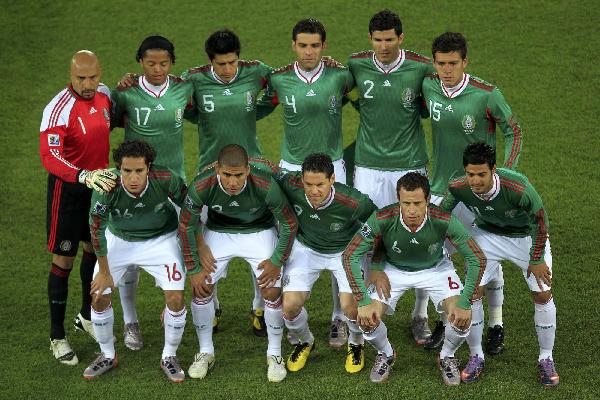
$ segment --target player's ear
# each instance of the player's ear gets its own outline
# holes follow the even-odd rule
[[[468,64],[468,59],[466,56],[463,60],[463,67],[466,67]]]
[[[398,38],[399,38],[399,45],[403,43],[404,39],[404,33],[401,33]]]
[[[326,50],[328,45],[328,43],[325,39],[322,44],[323,50]]]

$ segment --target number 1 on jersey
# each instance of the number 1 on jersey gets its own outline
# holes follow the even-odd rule
[[[135,107],[137,123],[138,126],[143,125],[144,127],[147,123],[149,118],[150,112],[151,114],[151,109],[147,107],[143,107],[139,108]],[[140,111],[146,112],[143,123],[140,122]]]

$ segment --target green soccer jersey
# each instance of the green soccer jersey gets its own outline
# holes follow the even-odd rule
[[[188,81],[169,75],[164,88],[159,92],[155,92],[143,76],[138,77],[129,88],[117,87],[111,94],[114,114],[117,124],[123,122],[125,131],[125,140],[136,139],[145,141],[154,147],[157,154],[155,162],[168,168],[185,179],[184,164],[183,137],[183,116],[186,108],[192,107],[192,84]]]
[[[377,208],[368,196],[351,187],[337,182],[333,185],[331,195],[324,205],[318,208],[314,208],[307,199],[303,186],[301,172],[293,172],[286,174],[279,174],[277,179],[283,191],[292,205],[299,223],[297,238],[304,245],[320,253],[327,254],[338,253],[342,251],[359,228]]]
[[[279,236],[276,248],[270,260],[274,265],[280,267],[288,257],[297,229],[297,221],[286,198],[270,173],[251,166],[251,170],[244,187],[240,193],[232,196],[225,192],[220,183],[219,178],[213,167],[197,175],[191,183],[181,212],[179,234],[184,262],[188,271],[193,274],[199,272],[201,268],[198,257],[195,236],[195,227],[199,223],[202,206],[206,206],[208,210],[207,228],[214,231],[228,233],[252,233],[271,228],[275,225],[275,219],[279,224]]]
[[[107,256],[107,248],[105,232],[107,227],[116,236],[124,240],[133,242],[151,239],[176,230],[178,222],[177,214],[171,201],[181,207],[186,191],[186,187],[182,178],[165,168],[154,165],[150,168],[146,187],[138,197],[132,195],[120,184],[108,194],[102,194],[93,190],[89,219],[92,242],[95,251],[98,256]]]
[[[401,50],[398,59],[388,66],[384,66],[377,59],[373,51],[365,51],[352,55],[348,62],[348,67],[356,82],[356,88],[351,94],[352,103],[361,112],[356,143],[355,160],[356,165],[373,169],[388,170],[418,169],[426,166],[428,159],[426,142],[421,122],[422,96],[421,90],[424,77],[433,71],[430,60],[422,55],[406,50]],[[353,98],[353,93],[357,91],[357,99]]]
[[[465,148],[471,143],[482,141],[496,148],[496,125],[499,124],[505,138],[505,148],[504,167],[512,169],[516,168],[522,145],[522,132],[510,108],[500,91],[495,87],[477,78],[465,74],[456,91],[450,93],[442,84],[437,74],[432,74],[427,76],[423,82],[423,95],[430,114],[432,126],[433,162],[433,172],[431,178],[431,193],[442,197],[447,188],[448,180],[463,174],[462,156]]]
[[[221,148],[226,145],[234,143],[240,145],[246,149],[250,157],[261,157],[261,152],[256,131],[256,100],[260,91],[266,86],[267,77],[272,69],[260,61],[249,61],[239,60],[237,74],[230,82],[226,83],[219,78],[210,64],[196,68],[192,68],[182,74],[182,78],[191,81],[194,87],[195,121],[198,125],[199,139],[199,159],[198,170],[215,161]]]
[[[464,309],[470,309],[471,300],[485,268],[486,260],[481,250],[466,229],[456,217],[434,205],[429,205],[426,217],[420,227],[413,231],[403,222],[399,204],[395,203],[374,212],[363,226],[353,237],[342,256],[343,262],[353,292],[360,306],[371,303],[361,272],[360,260],[370,250],[374,248],[372,269],[384,270],[384,261],[401,270],[412,272],[425,270],[434,267],[445,256],[443,252],[444,242],[447,237],[465,259],[467,266],[464,288],[457,305]]]
[[[471,191],[465,176],[451,181],[448,190],[442,202],[442,207],[449,212],[461,201],[477,216],[475,222],[480,229],[499,235],[513,237],[532,236],[532,245],[530,251],[530,264],[539,264],[544,262],[544,255],[549,226],[548,217],[544,209],[542,199],[525,176],[514,171],[498,167],[494,180],[494,185],[490,194],[484,195],[476,195]]]
[[[344,95],[354,87],[354,81],[348,69],[340,66],[327,67],[322,60],[314,71],[314,75],[310,79],[298,66],[297,62],[275,70],[269,77],[267,89],[259,102],[263,108],[271,109],[279,103],[283,105],[284,137],[281,153],[282,159],[293,164],[301,164],[308,154],[319,152],[327,154],[335,161],[341,159],[343,155],[342,130],[342,102]],[[262,117],[264,113],[259,112],[258,118]]]

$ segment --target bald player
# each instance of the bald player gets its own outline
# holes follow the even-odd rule
[[[74,321],[75,328],[88,333],[95,339],[90,318],[91,297],[90,288],[96,257],[90,242],[88,219],[92,190],[105,194],[115,186],[116,175],[107,169],[108,163],[111,103],[108,88],[100,83],[101,67],[96,55],[86,49],[74,54],[71,61],[71,83],[58,93],[44,109],[40,130],[40,155],[42,163],[48,174],[47,209],[47,249],[53,254],[48,281],[48,295],[50,310],[50,347],[55,358],[63,364],[76,365],[79,361],[66,338],[64,322],[68,291],[68,279],[81,241],[83,249],[80,268],[82,288],[82,300],[81,309]]]

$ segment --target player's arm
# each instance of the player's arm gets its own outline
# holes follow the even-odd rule
[[[111,95],[112,102],[111,123],[111,129],[115,127],[119,127],[123,128],[125,124],[126,108],[125,99],[121,91],[123,88],[120,83],[116,88],[112,90]]]
[[[180,207],[183,207],[184,200],[187,193],[187,187],[183,179],[176,175],[171,172],[171,179],[169,182],[168,196],[174,203]]]
[[[283,265],[289,256],[295,236],[297,232],[298,224],[296,217],[286,197],[279,186],[273,178],[271,178],[269,191],[265,199],[265,203],[279,224],[279,237],[274,251],[269,260],[274,265],[279,268]]]
[[[102,194],[93,192],[89,214],[89,220],[91,240],[98,261],[99,269],[98,273],[92,282],[90,294],[98,293],[103,294],[104,290],[108,288],[112,288],[114,285],[110,271],[107,256],[107,244],[105,234],[106,228],[111,210],[111,194]]]
[[[549,232],[549,222],[547,214],[545,211],[542,199],[532,185],[528,183],[523,192],[519,205],[523,209],[529,213],[530,217],[530,222],[532,243],[530,251],[530,259],[529,264],[540,264],[544,263],[544,256],[546,243]]]
[[[348,102],[352,102],[352,97],[351,93],[355,90],[356,86],[354,77],[348,68],[343,68],[343,75],[344,85],[342,101],[342,106],[346,105]],[[358,108],[353,104],[352,104],[354,108],[358,110]]]
[[[450,186],[444,195],[441,203],[440,206],[444,211],[451,213],[458,204],[460,201],[456,199],[456,198],[453,193],[452,187]],[[452,185],[452,181],[451,180],[450,185]]]
[[[499,125],[504,135],[505,140],[504,159],[504,168],[516,169],[521,151],[522,151],[523,134],[520,125],[514,116],[510,107],[501,93],[496,87],[490,94],[488,102],[489,118]]]
[[[182,80],[190,82],[191,87],[190,92],[188,103],[184,111],[183,118],[189,122],[194,124],[198,124],[199,113],[197,109],[197,100],[195,97],[195,89],[196,81],[192,80],[189,71],[185,71],[179,76]]]
[[[464,287],[459,299],[456,304],[460,308],[466,310],[471,310],[471,302],[476,294],[476,289],[479,285],[485,269],[487,261],[483,252],[462,223],[452,214],[447,229],[447,237],[451,243],[457,250],[464,259],[466,264],[466,274],[464,280]]]
[[[184,199],[179,218],[178,233],[178,238],[184,262],[188,275],[193,275],[199,273],[202,269],[198,252],[198,244],[196,238],[196,230],[201,231],[199,227],[202,208],[202,202],[199,195],[194,188],[195,179],[190,185],[189,189]]]
[[[267,78],[267,82],[263,94],[257,99],[256,108],[256,120],[259,120],[267,116],[272,113],[279,103],[277,92],[273,86],[272,77],[271,73]]]

